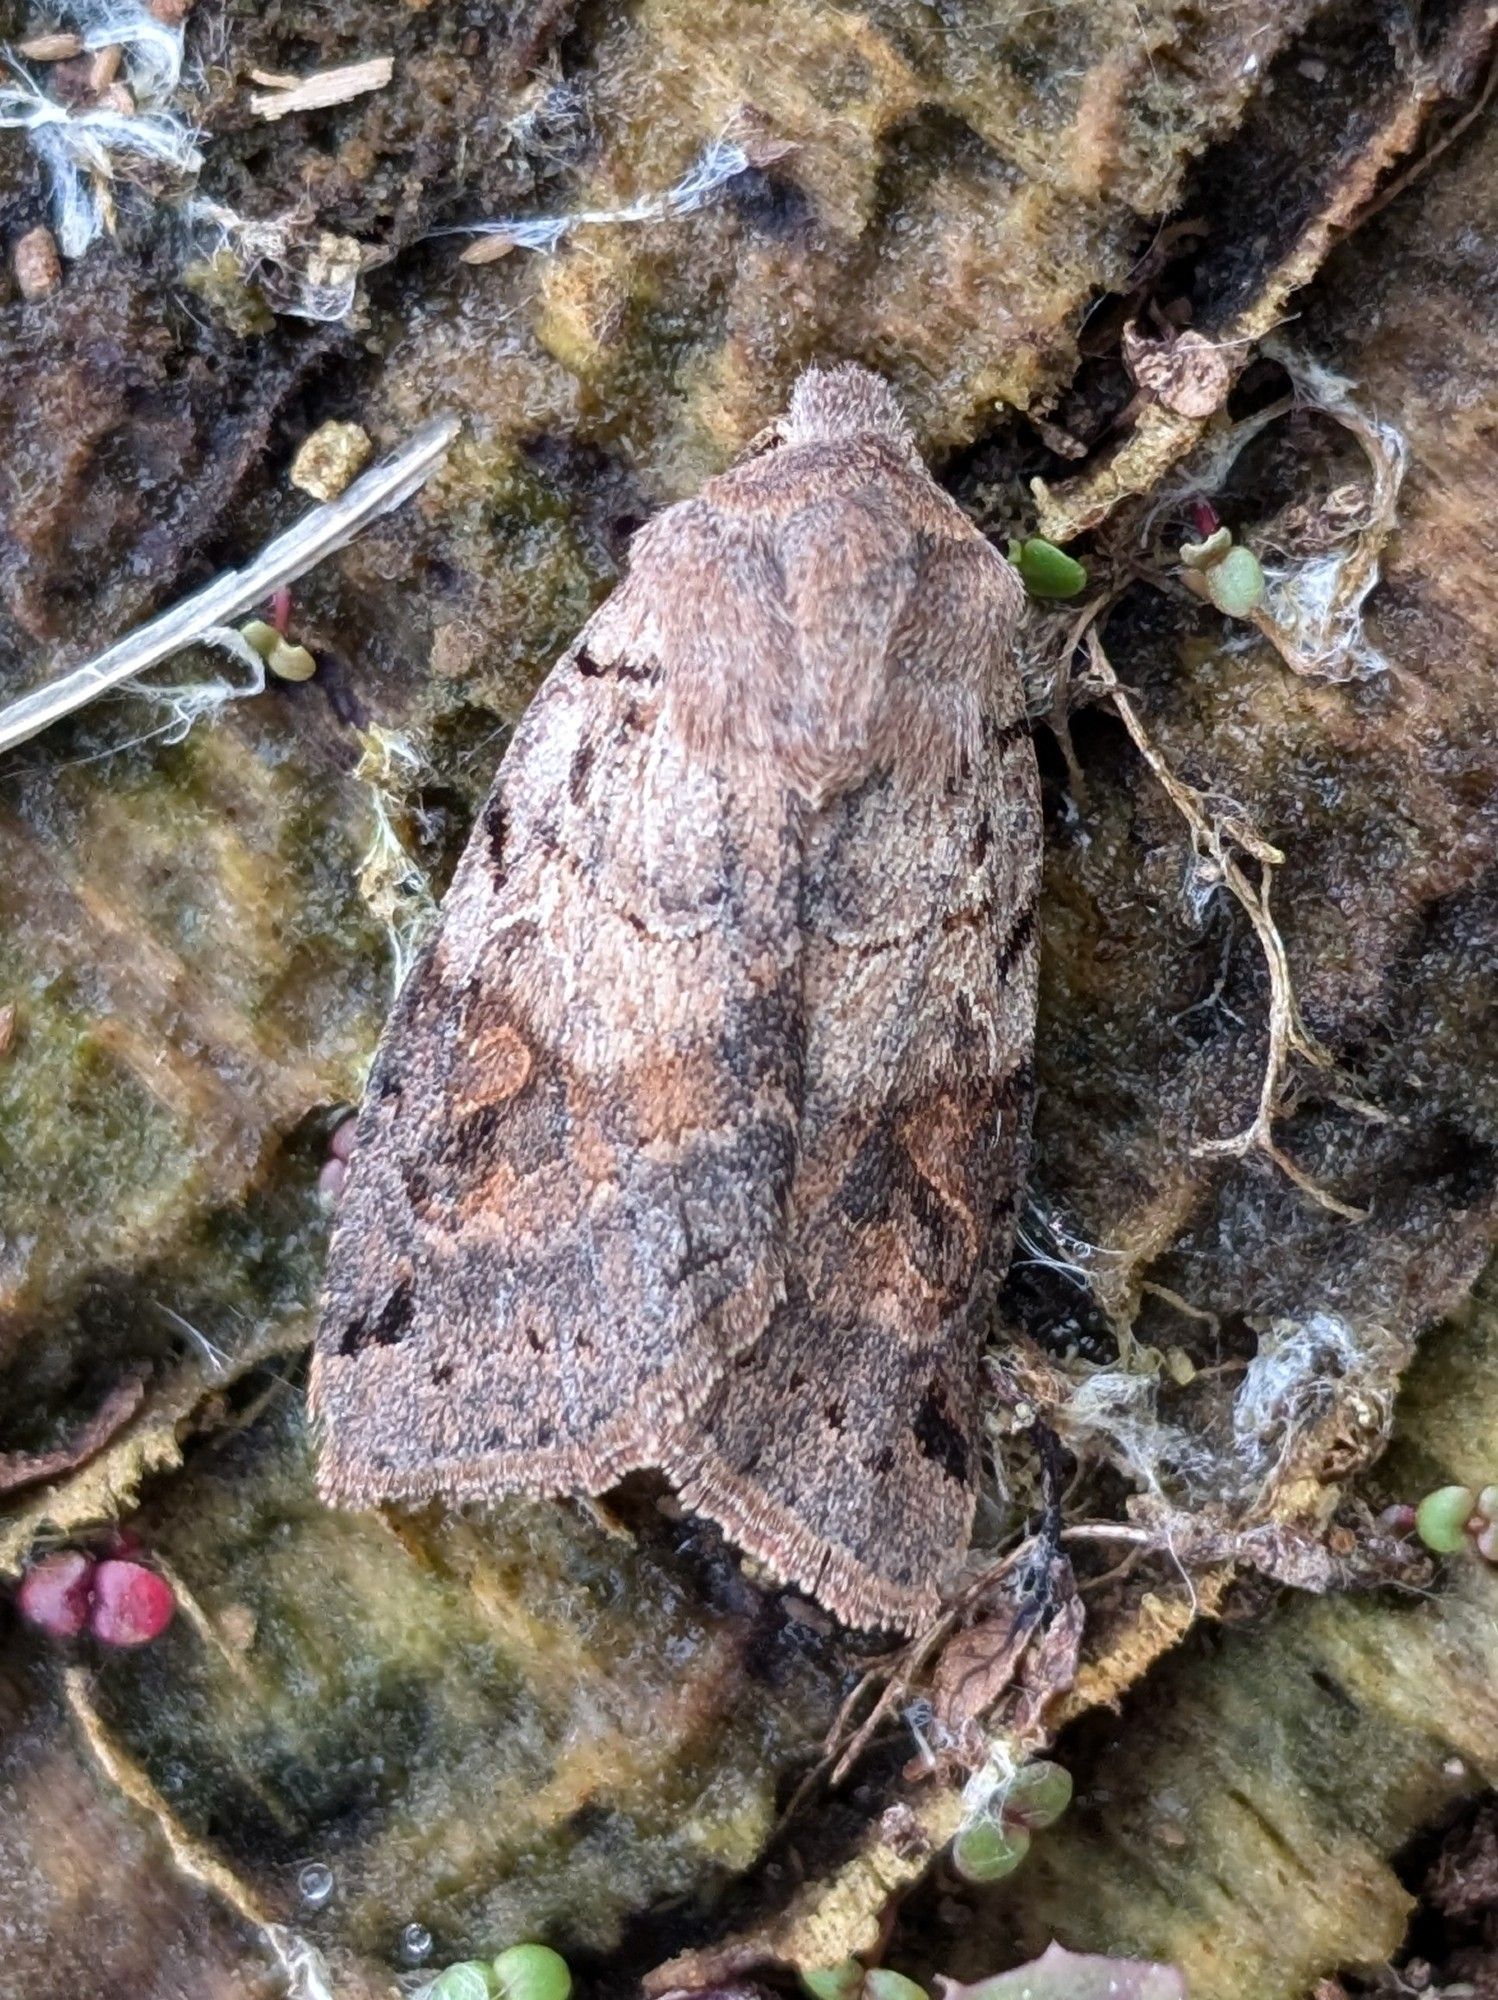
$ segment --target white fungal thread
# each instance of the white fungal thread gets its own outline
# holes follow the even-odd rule
[[[663,193],[610,209],[585,209],[562,216],[501,219],[467,224],[432,232],[436,235],[463,235],[501,237],[517,248],[551,251],[570,233],[581,226],[644,223],[692,213],[711,202],[721,189],[748,169],[752,162],[743,146],[722,138],[711,141],[681,180]]]
[[[224,249],[234,255],[243,283],[259,287],[271,312],[321,323],[337,323],[347,318],[355,305],[364,249],[355,239],[327,232],[311,233],[311,213],[292,210],[267,218],[247,218],[225,204],[206,198],[194,198],[184,211],[189,225],[209,236],[201,251],[209,259]]]
[[[182,31],[158,21],[133,0],[124,5],[81,5],[73,9],[85,50],[121,47],[134,111],[103,105],[76,109],[50,96],[8,49],[3,56],[16,80],[0,87],[0,129],[23,130],[46,173],[59,251],[70,260],[78,258],[112,221],[112,184],[138,178],[143,167],[158,166],[191,182],[201,169],[200,134],[182,120],[170,104],[184,65]]]
[[[437,914],[437,903],[426,875],[407,846],[397,822],[401,799],[426,770],[425,758],[407,736],[374,725],[365,740],[365,752],[354,774],[367,785],[374,828],[371,842],[358,864],[357,877],[363,901],[385,928],[391,951],[392,998],[399,993]]]
[[[1259,1330],[1259,1350],[1246,1371],[1232,1409],[1233,1432],[1248,1497],[1271,1489],[1311,1427],[1331,1416],[1339,1419],[1349,1436],[1382,1437],[1392,1422],[1392,1382],[1396,1382],[1408,1358],[1409,1343],[1374,1321],[1355,1324],[1333,1312],[1319,1309],[1302,1321],[1278,1318]]]
[[[287,2000],[337,2000],[328,1966],[321,1953],[306,1939],[285,1925],[273,1923],[260,1926],[287,1980]]]

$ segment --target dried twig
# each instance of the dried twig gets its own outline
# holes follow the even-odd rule
[[[393,76],[393,57],[383,56],[296,78],[284,78],[261,72],[254,73],[256,80],[273,86],[251,94],[250,109],[258,116],[271,122],[294,112],[323,109],[386,87]]]
[[[310,511],[241,570],[225,572],[199,592],[153,619],[100,654],[0,710],[0,752],[21,743],[118,685],[199,641],[208,632],[245,614],[283,585],[294,581],[350,540],[374,519],[399,505],[421,487],[440,462],[459,427],[455,418],[442,416],[422,428],[405,447],[354,482],[337,500]]]
[[[1094,624],[1086,630],[1091,685],[1108,696],[1141,756],[1190,829],[1191,844],[1205,885],[1227,887],[1250,919],[1263,952],[1270,977],[1269,1048],[1255,1116],[1245,1130],[1229,1137],[1197,1142],[1192,1151],[1201,1156],[1244,1157],[1255,1150],[1263,1152],[1298,1187],[1321,1206],[1352,1221],[1365,1220],[1367,1211],[1346,1204],[1317,1185],[1287,1156],[1274,1139],[1273,1130],[1292,1056],[1297,1055],[1323,1071],[1333,1066],[1333,1058],[1306,1027],[1296,1002],[1285,947],[1269,907],[1273,873],[1285,857],[1240,816],[1212,811],[1205,795],[1177,777],[1151,740],[1109,663]],[[1258,881],[1251,879],[1238,858],[1239,852],[1258,864]]]

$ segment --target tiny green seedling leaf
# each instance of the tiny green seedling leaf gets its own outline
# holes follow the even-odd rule
[[[1008,557],[1016,568],[1030,595],[1042,600],[1066,600],[1076,597],[1087,585],[1087,573],[1084,566],[1048,540],[1037,535],[1022,540],[1011,539],[1008,544]]]

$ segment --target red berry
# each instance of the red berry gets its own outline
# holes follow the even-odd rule
[[[93,1558],[79,1551],[64,1551],[47,1557],[28,1570],[18,1591],[18,1608],[26,1621],[55,1638],[70,1638],[79,1634],[88,1619],[95,1565]]]
[[[95,1573],[93,1599],[88,1618],[89,1630],[104,1644],[128,1647],[144,1644],[158,1637],[172,1621],[176,1604],[170,1585],[160,1575],[141,1564],[126,1560],[109,1560],[100,1564]]]

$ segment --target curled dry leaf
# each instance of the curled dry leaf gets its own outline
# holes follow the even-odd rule
[[[948,1743],[958,1762],[981,1762],[988,1748],[977,1726],[1000,1710],[1024,1741],[1038,1740],[1050,1702],[1066,1692],[1074,1682],[1085,1618],[1068,1559],[1056,1556],[1037,1574],[1038,1565],[1020,1568],[1002,1580],[998,1593],[971,1626],[952,1637],[938,1662],[933,1681],[934,1737]]]
[[[981,1607],[973,1623],[955,1634],[944,1648],[934,1673],[932,1697],[936,1723],[957,1740],[992,1707],[1002,1693],[1010,1686],[1022,1656],[1040,1624],[1048,1603],[1048,1573],[1039,1578],[1029,1566],[1002,1579],[997,1594]]]
[[[1097,1955],[1072,1953],[1054,1941],[1040,1958],[1028,1964],[968,1985],[939,1977],[940,2000],[1186,2000],[1187,1990],[1183,1975],[1176,1966]]]
[[[1233,370],[1223,350],[1194,329],[1153,339],[1138,332],[1137,322],[1130,321],[1123,330],[1122,343],[1123,360],[1136,384],[1172,413],[1190,418],[1207,417],[1223,405],[1232,382]]]
[[[1086,1610],[1075,1588],[1069,1563],[1057,1564],[1056,1610],[1037,1640],[1023,1655],[1016,1684],[998,1703],[994,1718],[1012,1740],[1029,1751],[1050,1742],[1052,1734],[1051,1710],[1072,1687],[1077,1677]]]

